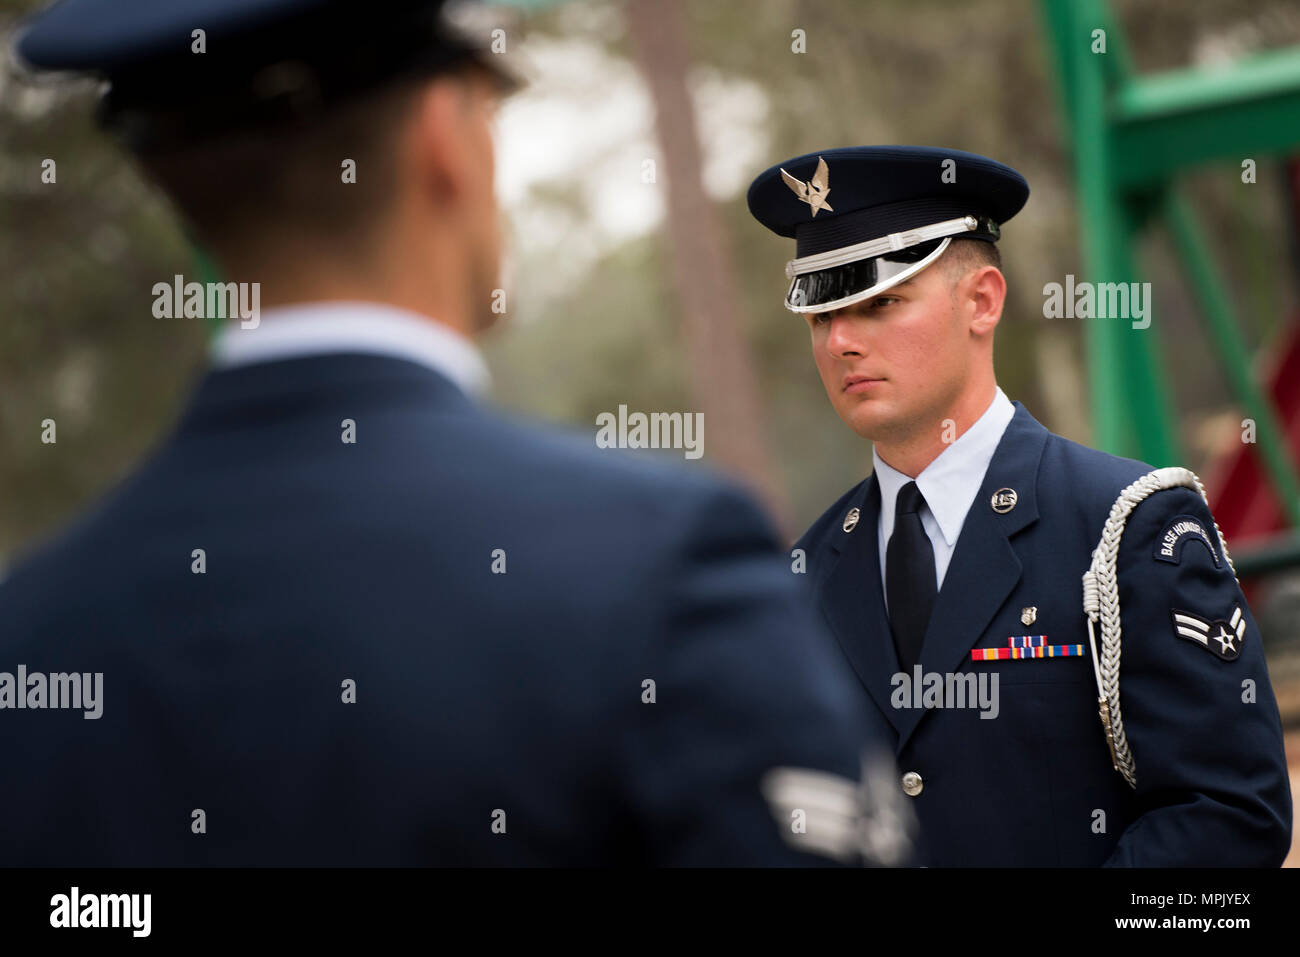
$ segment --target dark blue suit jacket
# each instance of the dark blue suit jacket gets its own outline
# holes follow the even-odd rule
[[[24,865],[612,864],[816,864],[787,847],[758,785],[763,773],[782,764],[857,776],[866,723],[856,686],[838,665],[835,644],[810,614],[767,523],[747,497],[707,474],[647,464],[558,432],[515,424],[476,405],[445,378],[411,361],[371,356],[336,355],[267,363],[208,374],[175,433],[108,501],[14,570],[0,586],[0,671],[103,673],[103,717],[89,721],[76,711],[0,710],[0,738],[10,776],[0,793],[0,862]],[[341,442],[343,419],[356,421],[356,444]],[[205,550],[206,573],[193,573],[195,548]],[[344,703],[344,682],[355,681],[356,703]],[[505,574],[492,571],[497,549],[504,551]],[[194,833],[199,808],[207,833]]]
[[[1176,563],[1154,557],[1163,533],[1178,516],[1191,516],[1215,537],[1211,516],[1197,492],[1182,488],[1156,492],[1130,515],[1117,561],[1122,626],[1121,709],[1137,772],[1136,791],[1113,769],[1101,725],[1080,582],[1117,495],[1150,466],[1092,450],[1053,435],[1018,404],[964,524],[922,645],[921,674],[998,674],[999,707],[996,718],[981,718],[979,709],[917,707],[892,678],[899,671],[882,594],[877,535],[880,493],[873,476],[849,491],[815,523],[795,546],[805,549],[816,598],[874,709],[874,730],[894,742],[901,772],[918,772],[923,782],[913,802],[921,827],[922,863],[941,865],[1276,866],[1290,846],[1291,802],[1279,717],[1255,624],[1231,570],[1214,549],[1184,541]],[[1228,619],[1237,605],[1246,615],[1247,631],[1239,658],[1227,661],[1176,633],[1170,610],[1188,610],[1208,620]],[[1085,644],[1085,657],[972,661],[971,649],[1008,646],[1008,637],[1045,634],[1049,644]],[[1017,503],[1003,515],[992,510],[992,495],[1005,487],[1017,491]],[[862,514],[854,531],[843,531],[845,515],[856,505]],[[1022,608],[1038,609],[1033,625],[1021,624]]]

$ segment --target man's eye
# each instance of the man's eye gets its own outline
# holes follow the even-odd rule
[[[824,325],[830,322],[834,315],[842,313],[848,315],[868,315],[879,309],[891,306],[902,301],[900,297],[880,296],[857,304],[846,309],[812,314],[813,325]]]

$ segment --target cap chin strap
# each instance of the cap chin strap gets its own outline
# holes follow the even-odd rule
[[[788,310],[797,313],[817,313],[830,311],[859,302],[877,295],[907,280],[927,267],[940,257],[952,241],[950,236],[944,239],[932,253],[886,280],[866,289],[834,301],[809,306],[791,304],[788,293],[784,304]]]
[[[891,234],[864,242],[792,260],[786,264],[786,275],[790,278],[807,273],[815,272],[882,255],[932,240],[978,230],[982,224],[994,237],[999,235],[999,227],[991,219],[966,216]]]

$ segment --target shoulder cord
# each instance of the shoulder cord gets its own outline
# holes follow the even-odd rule
[[[1180,486],[1194,489],[1206,500],[1205,491],[1198,477],[1187,468],[1167,467],[1155,470],[1139,478],[1122,491],[1114,504],[1106,521],[1099,544],[1094,551],[1090,568],[1083,574],[1083,605],[1087,620],[1091,653],[1099,697],[1098,706],[1114,768],[1121,773],[1131,788],[1137,788],[1134,759],[1125,734],[1120,706],[1119,674],[1121,653],[1121,624],[1116,565],[1118,549],[1127,518],[1136,506],[1154,492]],[[1236,577],[1222,532],[1214,521],[1222,554]],[[1099,619],[1101,625],[1102,647],[1099,659],[1094,626]]]

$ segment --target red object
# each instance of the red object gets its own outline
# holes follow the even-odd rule
[[[1281,502],[1269,479],[1256,444],[1234,443],[1232,449],[1215,463],[1208,474],[1207,488],[1211,509],[1226,539],[1235,546],[1288,529],[1289,523]],[[1296,315],[1286,332],[1278,358],[1271,372],[1264,377],[1269,382],[1268,395],[1271,399],[1294,463],[1300,469],[1300,376],[1300,315]]]
[[[1235,443],[1208,469],[1206,487],[1212,512],[1229,544],[1235,546],[1267,538],[1290,527],[1287,514],[1268,476],[1257,444]],[[1300,471],[1300,314],[1296,314],[1284,333],[1271,368],[1261,370],[1261,377],[1268,382],[1268,392],[1293,463]],[[1300,156],[1286,161],[1285,172],[1291,209],[1293,249],[1300,251]],[[1300,274],[1300,260],[1295,266]]]

